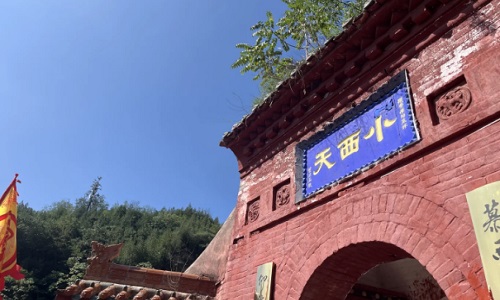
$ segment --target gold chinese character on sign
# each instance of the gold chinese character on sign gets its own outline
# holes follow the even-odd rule
[[[317,175],[323,166],[324,165],[329,169],[333,167],[335,164],[335,162],[331,163],[333,162],[328,161],[328,159],[332,154],[330,150],[330,146],[328,148],[322,151],[315,156],[316,160],[314,164],[317,168],[313,173],[313,175]]]
[[[342,160],[343,160],[350,155],[356,152],[358,152],[359,148],[359,138],[360,130],[359,130],[349,136],[339,143],[337,147],[340,149],[340,155]]]
[[[377,141],[380,142],[384,139],[382,128],[382,117],[380,114],[375,120],[375,126],[370,128],[369,132],[362,138],[367,139],[368,139],[372,137],[375,133],[376,135]],[[383,123],[383,126],[387,128],[388,127],[392,126],[396,121],[396,119],[393,120],[385,119]]]

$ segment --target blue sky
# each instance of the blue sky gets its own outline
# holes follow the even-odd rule
[[[239,180],[236,160],[231,151],[218,145],[223,135],[250,110],[252,101],[260,92],[251,74],[243,75],[229,67],[240,55],[234,44],[253,41],[249,27],[264,18],[267,9],[279,16],[284,9],[280,0],[158,1],[104,1],[100,0],[46,1],[1,1],[0,6],[0,98],[1,108],[0,127],[4,144],[0,153],[0,185],[7,187],[15,173],[19,173],[19,200],[38,210],[49,207],[52,203],[62,200],[74,201],[85,194],[94,179],[102,175],[102,193],[110,205],[127,202],[155,208],[184,207],[188,205],[206,210],[223,221],[236,203]]]

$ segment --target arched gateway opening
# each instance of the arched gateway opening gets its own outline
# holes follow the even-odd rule
[[[364,242],[350,245],[341,249],[326,259],[313,273],[307,282],[300,297],[301,300],[325,299],[353,300],[370,299],[415,300],[419,299],[434,300],[447,299],[444,292],[433,277],[420,263],[404,250],[389,243],[372,241],[374,242]]]

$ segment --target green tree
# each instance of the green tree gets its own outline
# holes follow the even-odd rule
[[[268,11],[265,21],[260,21],[250,28],[256,38],[255,45],[240,43],[235,46],[241,50],[239,58],[232,64],[232,68],[241,68],[242,73],[251,72],[255,73],[254,80],[260,80],[260,84],[262,96],[257,99],[257,103],[273,91],[280,82],[288,78],[293,71],[312,53],[316,52],[331,37],[341,32],[343,23],[350,18],[357,15],[362,11],[365,0],[282,0],[288,7],[283,16],[276,21],[272,13]]]
[[[219,220],[213,218],[206,212],[195,209],[190,206],[182,209],[164,209],[158,210],[143,208],[136,204],[123,203],[109,208],[100,192],[101,188],[100,177],[93,182],[85,196],[76,200],[74,204],[68,201],[60,201],[41,211],[35,211],[26,204],[20,203],[18,207],[18,263],[22,266],[26,279],[18,281],[10,280],[6,281],[6,287],[1,294],[10,300],[37,299],[53,299],[56,288],[62,288],[82,278],[87,266],[87,259],[91,254],[91,241],[97,241],[106,244],[125,243],[121,253],[115,262],[129,265],[149,267],[166,270],[184,271],[203,250],[220,228]]]
[[[81,257],[69,257],[66,264],[69,268],[69,271],[64,273],[60,271],[57,275],[57,280],[51,284],[51,290],[54,290],[58,288],[64,288],[74,283],[78,280],[82,279],[85,273],[87,267],[87,263],[85,259]]]
[[[100,181],[101,181],[102,177],[97,177],[92,184],[90,190],[86,193],[84,197],[77,200],[76,205],[77,215],[80,217],[84,216],[88,218],[91,217],[95,217],[95,214],[100,212],[103,210],[107,209],[107,204],[106,204],[104,196],[98,193],[102,189]]]
[[[6,278],[5,283],[5,287],[1,294],[7,300],[13,299],[17,300],[28,299],[44,299],[39,297],[38,288],[36,287],[33,276],[30,274],[25,274],[25,278],[17,281],[9,277]]]
[[[53,298],[52,291],[50,288],[51,283],[56,279],[55,274],[66,271],[65,260],[65,256],[70,254],[70,249],[67,243],[58,239],[58,232],[53,231],[52,219],[47,219],[44,215],[30,208],[23,202],[18,205],[17,247],[18,251],[18,262],[26,275],[26,279],[19,281],[13,281],[9,283],[9,292],[5,292],[8,299],[49,299]],[[18,297],[15,295],[23,295],[28,292],[37,296],[35,297]]]

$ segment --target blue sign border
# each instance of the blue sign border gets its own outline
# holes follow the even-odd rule
[[[297,191],[295,203],[297,203],[331,185],[339,182],[360,172],[369,168],[378,162],[387,158],[407,147],[419,141],[420,137],[416,124],[409,88],[407,72],[404,70],[390,80],[367,99],[363,101],[357,106],[338,118],[332,123],[326,126],[324,130],[314,135],[309,139],[298,144],[296,150],[297,161],[296,184],[302,188]],[[307,155],[309,150],[321,143],[331,145],[331,139],[336,138],[340,131],[345,128],[352,127],[353,121],[361,122],[370,111],[381,110],[375,106],[381,106],[387,105],[387,111],[391,110],[394,105],[401,110],[401,116],[398,122],[404,122],[408,132],[402,141],[397,145],[398,141],[393,142],[389,149],[379,149],[378,153],[373,159],[369,158],[367,162],[361,161],[362,165],[353,170],[348,168],[347,172],[330,179],[331,175],[320,180],[321,185],[317,186],[307,182],[308,178],[312,178],[311,174],[307,174],[309,166],[309,173],[312,167],[308,165],[308,159],[311,165],[311,157]],[[394,103],[394,99],[390,100],[396,95],[403,99],[402,103]],[[324,162],[327,163],[326,157],[330,157],[333,152],[329,152],[322,157]],[[318,173],[322,165],[315,164]]]

